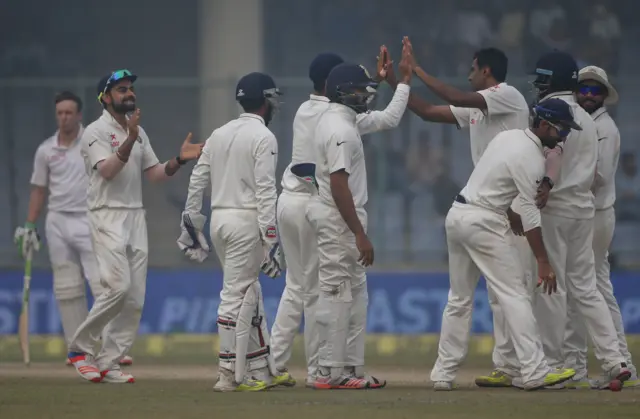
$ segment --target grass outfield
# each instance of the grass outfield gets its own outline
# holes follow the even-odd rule
[[[426,418],[459,418],[492,419],[517,417],[521,419],[560,418],[639,418],[640,389],[626,389],[621,392],[578,390],[526,392],[515,389],[480,389],[473,385],[473,377],[490,369],[491,338],[482,336],[475,336],[468,359],[458,378],[461,388],[454,392],[432,392],[427,376],[435,358],[437,336],[418,337],[370,336],[367,348],[368,371],[389,381],[387,388],[380,390],[356,391],[318,391],[307,389],[300,385],[292,389],[274,389],[268,392],[247,394],[243,393],[219,394],[211,390],[215,377],[214,336],[140,336],[133,351],[135,363],[129,370],[136,375],[137,384],[117,385],[87,383],[78,377],[73,368],[64,366],[64,346],[60,338],[32,337],[32,364],[28,368],[20,363],[20,351],[15,338],[0,338],[0,418],[17,419],[41,418],[98,419],[116,417],[166,419],[249,417],[274,418],[303,416],[307,419],[326,418],[331,415],[365,419]],[[293,362],[292,374],[299,379],[305,377],[300,358],[298,354]],[[640,339],[630,337],[631,352],[640,349]],[[294,352],[300,354],[302,347],[299,339]],[[597,374],[597,364],[592,362],[592,366]]]

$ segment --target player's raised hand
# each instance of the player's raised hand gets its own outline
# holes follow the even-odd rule
[[[129,137],[133,140],[137,139],[139,135],[139,124],[141,113],[140,109],[136,108],[132,115],[127,119],[128,133]]]
[[[180,152],[180,159],[185,161],[194,160],[199,158],[202,152],[202,150],[205,144],[203,143],[195,143],[195,144],[191,142],[192,137],[192,133],[189,133],[186,138],[181,147]]]
[[[390,59],[386,45],[381,45],[379,54],[377,57],[376,81],[381,81],[386,79],[388,68],[394,63]]]
[[[556,277],[555,273],[549,263],[550,262],[538,262],[538,280],[537,287],[543,286],[543,293],[550,295],[555,292],[557,292],[557,284]]]
[[[415,64],[415,60],[413,56],[412,47],[408,37],[404,37],[403,42],[403,46],[401,60],[399,63],[398,68],[400,73],[401,79],[400,81],[407,84],[410,82]]]
[[[360,234],[356,235],[356,244],[357,248],[360,253],[358,261],[365,267],[372,265],[374,260],[374,249],[370,241],[365,233]]]

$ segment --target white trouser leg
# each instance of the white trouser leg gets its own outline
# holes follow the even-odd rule
[[[279,368],[284,368],[291,357],[292,347],[295,336],[299,330],[303,313],[305,318],[305,351],[310,374],[314,373],[317,366],[317,344],[318,338],[315,329],[315,305],[317,301],[317,246],[315,234],[306,217],[306,209],[310,196],[305,194],[295,194],[283,192],[278,199],[278,225],[281,243],[285,256],[287,268],[285,288],[279,305],[277,314],[272,328],[271,339],[275,364]]]
[[[344,367],[348,365],[347,358],[347,341],[351,325],[352,289],[358,280],[365,277],[364,269],[357,261],[359,254],[355,245],[355,237],[348,228],[336,208],[330,207],[316,201],[308,206],[307,215],[316,230],[318,241],[319,263],[319,299],[316,314],[320,343],[318,361],[318,365],[331,370],[332,377],[341,375]],[[362,224],[366,230],[367,215],[364,210],[358,209],[358,215]]]
[[[130,284],[120,311],[107,326],[105,330],[102,348],[96,360],[101,370],[111,369],[117,366],[122,358],[129,352],[134,343],[139,326],[145,299],[147,270],[148,264],[148,244],[146,220],[144,210],[132,210],[127,216],[125,224],[127,229],[128,239],[128,244],[126,252],[130,277]]]
[[[591,337],[594,347],[595,356],[601,363],[605,371],[625,361],[620,352],[618,338],[611,314],[604,299],[597,286],[594,255],[592,246],[593,238],[593,220],[578,220],[574,229],[567,257],[567,281],[568,291],[574,299],[578,313],[585,321],[587,330]]]
[[[566,235],[568,228],[569,219],[550,215],[543,212],[541,216],[543,239],[551,265],[556,275],[557,281],[557,293],[550,295],[537,295],[534,304],[534,311],[538,324],[545,355],[550,366],[554,368],[561,368],[565,365],[562,346],[568,309],[567,302],[566,267],[568,247]]]
[[[45,228],[53,274],[53,287],[60,314],[66,344],[69,345],[77,329],[86,320],[88,313],[88,306],[86,296],[86,287],[82,274],[78,252],[74,247],[73,238],[77,234],[78,226],[74,221],[78,216],[74,214],[67,214],[56,212],[48,212]]]
[[[510,313],[506,318],[509,334],[512,336],[524,383],[543,379],[549,370],[544,359],[544,355],[538,342],[537,325],[533,317],[531,305],[518,255],[509,237],[509,228],[505,218],[490,211],[473,207],[469,205],[455,203],[449,212],[446,222],[448,244],[453,247],[454,259],[450,253],[451,288],[447,305],[443,318],[443,325],[438,359],[431,375],[432,381],[453,381],[458,367],[466,355],[470,331],[472,305],[476,279],[472,279],[473,270],[469,265],[475,265],[483,274],[494,291],[505,313]],[[458,278],[458,273],[466,274],[466,279],[454,280],[453,271]],[[455,266],[456,262],[466,268],[464,271]]]
[[[243,345],[242,349],[245,353],[242,366],[245,371],[238,370],[236,376],[243,377],[246,371],[247,359],[254,360],[259,357],[265,358],[266,354],[254,354],[249,352],[252,328],[244,326],[251,324],[257,308],[257,298],[246,298],[247,294],[257,281],[264,252],[261,244],[257,219],[257,212],[252,210],[233,210],[219,209],[212,212],[210,229],[212,242],[223,269],[223,286],[220,296],[220,304],[218,310],[218,331],[220,340],[219,361],[220,367],[236,372],[237,353],[237,343]]]
[[[494,293],[489,290],[492,289],[488,286],[490,301],[496,301],[491,305],[492,309],[499,308],[498,315],[493,310],[494,322],[494,336],[496,343],[493,353],[493,360],[495,368],[513,377],[520,376],[521,369],[511,337],[508,333],[508,328],[504,314],[497,301]],[[525,288],[532,303],[536,284],[534,280],[533,254],[526,238],[511,234],[509,238],[518,255],[518,258],[523,269]]]
[[[347,341],[347,366],[355,368],[356,376],[361,376],[364,372],[364,365],[366,337],[367,312],[368,306],[368,294],[366,276],[355,280],[357,284],[352,287],[352,301],[349,330]]]
[[[145,253],[144,264],[136,266],[141,269],[143,265],[146,277],[146,223],[143,209],[126,210],[102,209],[89,212],[93,247],[97,260],[101,284],[105,291],[96,298],[87,318],[79,328],[69,346],[69,350],[73,352],[83,352],[93,355],[98,338],[108,324],[120,314],[124,307],[127,300],[144,301],[144,284],[138,284],[142,279],[147,280],[140,274],[135,277],[136,283],[131,296],[133,279],[129,256],[135,250]],[[132,344],[138,326],[137,322],[135,326],[127,325],[129,332],[133,334],[130,339]],[[107,363],[108,359],[103,355],[103,366],[108,367]],[[141,311],[141,304],[132,311]],[[136,260],[140,264],[140,259]]]

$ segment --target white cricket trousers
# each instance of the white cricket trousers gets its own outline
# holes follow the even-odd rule
[[[595,357],[602,363],[603,370],[607,371],[626,360],[621,356],[616,331],[611,314],[603,297],[597,287],[593,243],[594,219],[572,219],[542,212],[542,230],[544,242],[552,267],[557,277],[558,292],[551,295],[539,295],[536,299],[536,318],[539,324],[544,350],[551,367],[562,368],[566,364],[563,350],[568,314],[568,307],[575,306],[577,316],[584,320],[587,330],[593,341]]]
[[[617,336],[621,354],[630,368],[633,366],[631,354],[628,349],[620,308],[614,295],[613,288],[610,278],[610,267],[608,259],[608,251],[613,237],[615,226],[615,214],[614,207],[601,210],[596,210],[594,218],[593,243],[597,288],[603,297],[611,315]],[[567,325],[564,343],[565,366],[576,369],[576,378],[581,379],[587,377],[587,331],[583,320],[578,314],[575,304],[571,304],[569,308]]]
[[[218,309],[218,329],[220,345],[219,356],[221,367],[235,372],[236,358],[236,325],[241,324],[251,324],[253,316],[261,316],[266,323],[265,314],[259,312],[259,302],[262,298],[258,278],[261,264],[264,258],[264,250],[260,236],[257,211],[250,209],[213,209],[211,214],[210,233],[213,244],[223,270],[223,285],[220,295],[220,303]],[[268,338],[259,337],[259,345],[252,341],[249,345],[246,358],[250,363],[249,370],[267,366],[266,358],[269,350]],[[250,298],[252,306],[245,310],[247,318],[239,318],[247,293],[256,289],[257,296]]]
[[[69,346],[70,352],[83,352],[94,356],[98,338],[104,330],[104,338],[101,351],[96,357],[96,362],[101,371],[116,368],[120,360],[131,348],[138,330],[145,297],[148,256],[147,228],[144,209],[119,209],[105,208],[88,212],[94,251],[97,259],[101,283],[105,291],[97,297],[86,320],[80,325]]]
[[[360,371],[364,366],[364,360],[368,298],[366,275],[366,269],[358,262],[359,254],[355,241],[355,236],[349,229],[336,207],[323,204],[318,197],[313,197],[307,208],[307,217],[314,227],[317,238],[319,262],[318,268],[319,294],[316,310],[316,319],[319,338],[318,367],[332,368],[332,372],[345,367],[354,367]],[[357,214],[363,227],[367,230],[367,212],[362,208],[356,208]]]
[[[86,320],[88,313],[88,305],[86,294],[85,277],[95,300],[103,291],[100,281],[96,257],[92,245],[89,221],[86,212],[67,212],[49,211],[46,218],[45,231],[53,274],[53,288],[59,310],[66,343],[68,346],[79,325]]]
[[[496,370],[501,371],[513,377],[518,377],[522,374],[516,351],[509,330],[505,314],[489,284],[487,284],[489,299],[493,315],[495,344],[492,356],[493,363]],[[511,241],[518,255],[519,261],[523,269],[523,276],[525,289],[532,305],[536,287],[536,272],[535,259],[526,237],[522,236],[516,236],[511,232],[510,237]]]
[[[307,363],[308,377],[313,377],[317,368],[318,342],[315,314],[319,291],[318,286],[318,257],[317,240],[315,232],[306,215],[306,210],[312,195],[305,193],[299,193],[283,191],[278,199],[277,208],[277,219],[281,245],[284,253],[287,268],[285,288],[282,295],[271,333],[272,351],[276,368],[285,368],[291,356],[294,338],[299,330],[304,313],[304,334],[305,352]]]
[[[539,340],[537,328],[518,255],[512,242],[513,238],[506,215],[471,205],[454,202],[446,218],[445,223],[449,256],[450,288],[447,304],[444,311],[437,359],[431,374],[431,380],[451,382],[455,380],[457,371],[467,354],[470,334],[474,295],[479,276],[483,275],[492,289],[504,313],[509,333],[513,340],[524,383],[542,380],[550,370],[546,363]]]

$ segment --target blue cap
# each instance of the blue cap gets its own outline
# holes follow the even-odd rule
[[[556,98],[551,98],[538,103],[534,108],[534,111],[536,116],[551,123],[560,125],[560,126],[580,131],[582,129],[575,121],[573,112],[570,105],[563,100]]]
[[[319,53],[311,63],[309,69],[309,77],[316,87],[324,86],[328,76],[332,69],[338,65],[343,63],[344,61],[340,56],[334,53]]]
[[[272,77],[266,74],[258,72],[253,72],[242,77],[239,81],[236,88],[236,100],[240,101],[245,99],[254,100],[277,96],[282,94],[277,87]]]
[[[335,67],[330,73],[327,79],[327,89],[326,96],[332,99],[336,99],[339,91],[344,91],[348,89],[372,87],[375,88],[379,84],[373,81],[365,67],[358,64],[348,63],[344,63]]]

